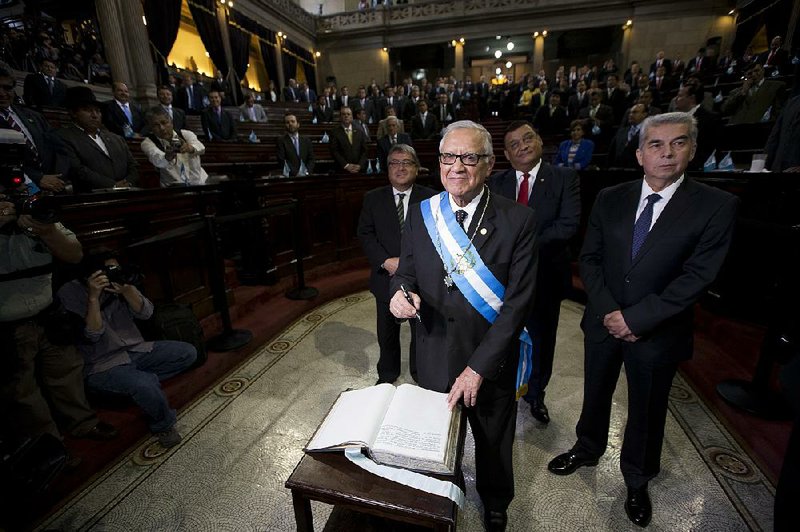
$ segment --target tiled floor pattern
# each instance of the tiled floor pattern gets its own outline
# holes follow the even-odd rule
[[[91,482],[39,527],[43,530],[152,531],[156,530],[225,531],[289,531],[295,529],[290,493],[282,486],[302,454],[302,448],[340,391],[374,384],[378,350],[374,332],[374,300],[366,291],[325,304],[297,321],[209,392],[180,412],[179,427],[185,436],[182,444],[166,453],[152,440],[146,441]],[[509,531],[606,531],[633,530],[623,511],[625,492],[618,466],[626,400],[625,380],[621,378],[615,398],[609,449],[596,468],[584,468],[570,477],[557,477],[546,472],[547,460],[571,446],[582,397],[582,335],[578,325],[582,308],[573,302],[563,303],[555,372],[547,396],[553,421],[546,427],[537,424],[522,404],[519,411],[515,453],[516,497],[509,510]],[[674,382],[660,477],[650,484],[655,513],[649,530],[678,531],[709,531],[770,530],[774,489],[679,375]],[[315,530],[387,530],[386,524],[336,511],[332,520],[330,506],[313,503]],[[474,457],[470,435],[464,460],[468,505],[459,515],[459,531],[482,531],[480,503],[474,488]]]

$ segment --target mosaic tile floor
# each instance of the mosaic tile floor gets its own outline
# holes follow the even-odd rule
[[[372,385],[376,379],[377,344],[374,333],[374,299],[366,292],[332,301],[301,318],[211,390],[182,411],[178,423],[185,440],[167,453],[150,438],[94,479],[40,526],[40,530],[152,531],[156,530],[225,531],[289,531],[295,529],[290,493],[283,484],[302,455],[302,448],[340,391]],[[596,468],[584,468],[569,477],[557,477],[546,472],[546,462],[572,445],[582,394],[582,334],[578,326],[582,308],[573,302],[563,303],[555,372],[547,394],[552,420],[547,428],[535,423],[526,407],[519,410],[515,449],[516,497],[509,510],[510,531],[634,530],[623,512],[625,490],[618,467],[627,388],[621,378],[615,398],[609,449]],[[648,530],[679,531],[718,531],[772,530],[773,487],[679,375],[674,382],[667,424],[661,475],[650,485],[655,514]],[[315,530],[388,530],[386,525],[348,514],[319,503],[312,503]],[[468,504],[459,515],[459,531],[482,531],[480,503],[474,488],[474,455],[469,434],[464,459]]]

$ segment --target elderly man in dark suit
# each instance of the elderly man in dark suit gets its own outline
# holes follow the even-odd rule
[[[42,59],[40,67],[40,72],[28,74],[24,81],[24,90],[23,97],[26,105],[34,108],[49,107],[63,107],[66,87],[60,80],[56,79],[57,68],[55,63],[49,59]]]
[[[139,105],[130,101],[129,93],[127,85],[121,82],[115,82],[113,85],[113,99],[105,103],[103,110],[103,123],[110,132],[128,138],[139,137],[146,124],[144,113]]]
[[[16,95],[14,91],[15,81],[10,72],[0,69],[0,129],[12,129],[18,131],[25,137],[26,147],[24,155],[23,168],[24,174],[36,184],[43,189],[55,192],[62,192],[66,186],[62,175],[68,172],[69,166],[67,159],[61,155],[61,141],[40,113],[12,104]]]
[[[643,122],[637,156],[644,170],[644,178],[602,190],[593,206],[580,259],[581,276],[589,296],[582,322],[585,348],[583,409],[576,430],[578,439],[571,450],[554,458],[547,467],[553,474],[569,475],[582,466],[595,466],[607,445],[613,393],[623,364],[628,385],[628,416],[619,464],[627,487],[626,514],[633,523],[644,528],[651,521],[652,511],[647,482],[658,476],[669,392],[678,364],[692,356],[693,306],[718,274],[731,242],[738,201],[734,196],[694,181],[684,174],[696,148],[697,132],[694,119],[688,113],[667,113],[650,117]]]
[[[387,161],[387,157],[393,146],[400,144],[412,145],[412,140],[410,136],[404,133],[400,132],[400,121],[394,116],[390,116],[385,119],[387,134],[378,140],[377,145],[380,167],[383,172],[388,171]]]
[[[312,142],[310,138],[299,135],[299,123],[295,114],[287,112],[284,117],[284,122],[286,133],[277,138],[277,157],[279,166],[285,175],[293,177],[295,176],[312,174],[315,166],[315,161]]]
[[[201,126],[207,137],[207,141],[237,141],[237,133],[235,121],[225,110],[222,106],[222,95],[217,91],[213,90],[208,93],[209,105],[201,114]]]
[[[138,184],[138,166],[123,138],[101,129],[101,105],[90,88],[83,86],[78,86],[67,89],[65,102],[74,124],[57,131],[63,142],[64,152],[70,162],[69,176],[72,182],[75,192],[91,191],[95,189],[112,188]]]
[[[407,215],[410,206],[434,195],[435,191],[415,183],[420,163],[413,148],[406,144],[399,143],[391,146],[387,155],[389,162],[388,173],[389,185],[370,191],[365,195],[358,226],[357,234],[370,264],[370,291],[375,295],[377,311],[377,333],[380,350],[380,356],[377,364],[378,384],[386,382],[393,383],[401,373],[400,325],[389,310],[390,291],[389,284],[399,265],[401,236]],[[415,330],[416,320],[409,320],[412,335],[409,351],[409,367],[412,378],[416,381],[417,377],[415,346]]]
[[[447,401],[450,407],[463,402],[475,439],[476,485],[484,507],[484,525],[489,532],[506,530],[507,508],[514,496],[512,454],[517,408],[515,395],[518,389],[517,368],[521,360],[528,360],[530,339],[523,327],[533,299],[537,256],[535,252],[535,217],[533,211],[490,191],[484,184],[495,162],[491,136],[482,126],[469,121],[458,121],[448,127],[441,142],[439,159],[441,181],[446,191],[411,207],[403,232],[399,266],[390,284],[390,309],[395,317],[414,319],[418,313],[420,322],[416,328],[418,383],[425,388],[448,393]],[[401,285],[408,290],[411,303],[404,296]]]
[[[352,109],[343,106],[340,111],[341,127],[336,127],[332,132],[330,142],[331,153],[336,163],[338,169],[351,173],[363,172],[366,170],[367,152],[366,139],[362,130],[354,127]]]
[[[570,256],[568,242],[577,233],[581,210],[579,180],[575,169],[552,166],[542,160],[542,140],[528,122],[518,121],[509,124],[504,136],[505,156],[511,162],[512,168],[491,177],[489,184],[491,190],[532,209],[536,222],[535,232],[538,245],[538,269],[536,277],[536,295],[532,309],[525,322],[533,342],[533,366],[525,398],[529,403],[533,417],[544,424],[551,420],[544,400],[545,394],[552,372],[561,302],[571,285]]]

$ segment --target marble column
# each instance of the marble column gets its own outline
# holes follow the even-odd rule
[[[464,79],[464,45],[460,42],[456,41],[456,45],[454,47],[454,66],[453,75],[456,80],[461,81]]]
[[[618,66],[623,73],[628,68],[630,60],[630,51],[632,38],[634,29],[632,25],[623,25],[623,38],[621,48],[622,55],[621,62]],[[644,64],[641,64],[642,68],[646,68]]]
[[[113,79],[123,81],[133,85],[132,73],[128,61],[126,34],[123,17],[119,0],[96,0],[95,4],[105,53],[105,58],[111,68]]]
[[[276,54],[276,66],[278,73],[278,77],[277,84],[282,95],[282,90],[286,85],[288,81],[285,79],[283,66],[282,53],[282,45],[283,39],[276,35],[276,41],[277,45]]]
[[[540,34],[534,38],[533,66],[533,74],[535,75],[543,68],[544,46],[545,37]]]
[[[125,38],[129,64],[131,68],[133,78],[130,83],[135,86],[129,87],[140,103],[149,107],[158,103],[157,97],[155,69],[152,57],[147,29],[143,21],[144,12],[141,2],[134,2],[127,0],[116,0],[122,15],[122,21],[125,27]]]

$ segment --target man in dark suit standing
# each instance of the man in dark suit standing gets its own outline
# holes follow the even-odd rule
[[[76,193],[98,189],[138,185],[138,166],[125,141],[122,137],[101,129],[101,105],[90,88],[83,86],[70,87],[66,92],[65,103],[74,124],[57,131],[63,142],[64,153],[70,163],[69,177]]]
[[[620,127],[610,142],[608,150],[609,166],[615,168],[639,169],[640,168],[636,155],[639,143],[639,132],[642,122],[648,115],[648,111],[644,104],[639,103],[631,107],[628,116],[629,125]]]
[[[665,52],[662,50],[657,53],[655,61],[650,65],[649,76],[653,79],[656,75],[657,70],[660,66],[664,68],[664,73],[667,77],[672,74],[672,64],[671,60],[665,57]]]
[[[437,118],[441,126],[444,127],[455,121],[455,112],[453,106],[449,102],[447,93],[439,93],[437,96],[437,102],[432,111]]]
[[[406,144],[399,143],[390,147],[388,154],[389,165],[388,169],[389,185],[371,191],[365,195],[357,232],[371,269],[370,290],[375,297],[377,310],[377,333],[380,350],[380,357],[377,365],[378,383],[393,383],[401,373],[400,325],[389,310],[390,293],[389,288],[390,280],[397,270],[399,263],[401,235],[410,206],[434,195],[435,191],[415,183],[420,163],[413,148]],[[409,320],[411,331],[411,342],[409,350],[409,364],[411,377],[416,381],[417,375],[415,349],[415,330],[416,320]]]
[[[295,114],[287,112],[284,117],[284,121],[286,132],[285,134],[277,138],[277,154],[278,164],[285,175],[295,177],[293,176],[312,174],[314,169],[315,162],[312,143],[310,138],[299,135],[299,123]]]
[[[586,83],[582,80],[577,82],[577,86],[576,93],[569,97],[568,106],[568,116],[571,121],[578,118],[580,111],[584,108],[589,106],[589,96],[586,87]]]
[[[495,162],[491,136],[482,126],[465,120],[450,125],[445,132],[439,156],[441,181],[446,191],[411,207],[403,232],[399,267],[390,284],[390,309],[395,317],[414,319],[418,313],[420,322],[416,328],[418,383],[424,388],[448,393],[447,402],[450,407],[463,402],[475,439],[476,485],[484,507],[484,524],[487,531],[504,531],[507,523],[507,508],[514,496],[512,452],[516,421],[517,368],[521,357],[520,343],[529,348],[530,340],[526,332],[520,335],[533,298],[536,266],[534,212],[490,191],[484,184]],[[401,290],[401,285],[407,289],[414,304],[409,303]],[[495,287],[490,293],[482,288],[490,285]]]
[[[566,108],[561,106],[561,94],[557,92],[551,92],[549,105],[544,106],[539,108],[534,117],[534,125],[539,132],[544,135],[563,134],[569,124]]]
[[[309,87],[307,83],[302,83],[299,90],[300,96],[300,101],[304,103],[308,103],[313,104],[317,101],[317,96],[314,90]]]
[[[480,80],[475,86],[475,91],[474,93],[478,100],[479,114],[481,120],[484,120],[488,114],[488,101],[490,89],[490,85],[486,80],[486,76],[481,75]]]
[[[328,123],[333,121],[333,110],[327,103],[327,99],[324,95],[320,95],[317,99],[317,103],[314,107],[312,115],[316,119],[317,123]]]
[[[106,102],[103,111],[103,123],[109,131],[117,135],[127,138],[139,138],[142,131],[146,124],[144,114],[139,105],[130,101],[128,88],[126,84],[121,82],[115,82],[113,85],[113,99]]]
[[[614,124],[619,124],[622,120],[624,114],[628,107],[628,96],[623,89],[618,86],[618,78],[616,74],[609,74],[606,78],[606,89],[604,93],[604,103],[608,105],[612,108],[614,115]]]
[[[27,106],[35,108],[48,107],[63,107],[66,87],[60,80],[56,79],[57,68],[54,62],[49,59],[42,59],[40,67],[40,72],[28,74],[25,79],[23,98]]]
[[[693,306],[719,272],[731,242],[738,201],[733,195],[690,180],[684,173],[695,152],[697,132],[693,118],[686,113],[667,113],[650,117],[643,122],[637,156],[644,170],[644,179],[601,190],[593,207],[580,259],[581,275],[589,298],[581,325],[585,335],[585,370],[583,407],[576,431],[578,440],[571,450],[553,459],[547,467],[553,474],[569,475],[582,466],[596,465],[607,444],[613,393],[623,364],[628,385],[628,416],[619,464],[627,487],[626,514],[635,525],[646,527],[653,515],[647,483],[658,475],[670,386],[680,361],[692,356]]]
[[[377,146],[380,163],[380,167],[383,172],[388,171],[387,160],[388,155],[392,148],[398,144],[412,145],[412,140],[410,136],[399,131],[400,122],[395,116],[390,116],[385,119],[387,131],[387,134],[378,140]]]
[[[222,98],[220,92],[213,90],[208,93],[209,104],[208,108],[203,111],[201,115],[201,122],[202,128],[206,135],[208,141],[237,141],[237,136],[236,125],[233,119],[222,107]]]
[[[331,135],[330,149],[338,169],[351,173],[365,172],[366,168],[367,152],[366,140],[363,131],[353,126],[353,114],[350,108],[343,107],[340,111],[341,127],[334,128]]]
[[[41,188],[54,192],[61,192],[66,187],[62,175],[68,171],[68,162],[60,153],[61,141],[41,114],[35,111],[12,104],[16,95],[14,91],[15,81],[12,75],[4,69],[0,69],[0,129],[12,129],[20,132],[25,138],[26,146],[23,163],[23,170],[25,175]]]
[[[160,106],[171,118],[173,126],[173,130],[179,132],[186,128],[185,112],[183,110],[172,105],[173,100],[171,87],[168,85],[163,85],[158,90],[157,95],[159,100]]]
[[[187,71],[183,75],[183,82],[181,86],[177,91],[175,105],[181,109],[187,114],[194,115],[200,114],[204,107],[203,101],[205,94],[203,87],[195,81],[194,75]]]
[[[426,101],[420,98],[417,103],[418,113],[414,115],[411,121],[411,138],[415,140],[427,140],[436,137],[440,131],[440,127],[437,117],[428,111],[428,105]]]
[[[513,168],[492,176],[488,185],[492,191],[531,208],[536,220],[536,237],[538,244],[538,269],[536,277],[536,293],[532,309],[525,322],[533,342],[533,365],[527,393],[524,397],[529,403],[533,417],[544,424],[550,422],[549,413],[544,401],[546,387],[551,379],[561,302],[571,285],[570,256],[568,242],[576,233],[579,225],[581,208],[578,174],[571,168],[554,167],[542,160],[542,140],[528,122],[519,121],[509,124],[504,136],[504,153]]]

